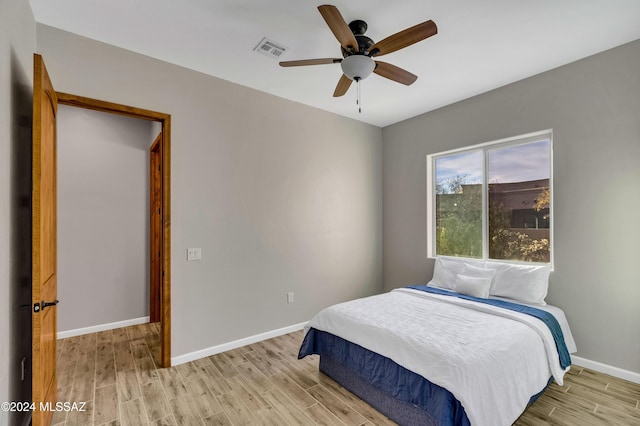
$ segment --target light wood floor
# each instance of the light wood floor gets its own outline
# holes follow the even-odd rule
[[[56,412],[52,424],[57,425],[268,425],[394,425],[387,418],[318,371],[318,359],[315,355],[298,361],[296,355],[303,335],[300,331],[167,369],[157,369],[159,330],[157,323],[130,327],[58,340],[58,401],[87,401],[86,411]],[[574,366],[566,378],[564,388],[554,384],[517,420],[516,425],[640,425],[640,386],[632,383]]]

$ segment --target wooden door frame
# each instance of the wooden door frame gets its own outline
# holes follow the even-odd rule
[[[149,314],[151,323],[161,322],[161,284],[162,270],[161,266],[162,238],[162,166],[162,132],[160,132],[149,149],[149,193],[150,197],[149,201],[150,237],[149,248],[150,261],[149,282]]]
[[[134,118],[142,119],[161,123],[162,181],[162,244],[161,248],[162,270],[161,312],[160,357],[161,367],[166,368],[171,366],[171,253],[171,221],[170,174],[171,116],[167,114],[94,99],[60,92],[56,92],[59,104],[77,107],[116,114]]]

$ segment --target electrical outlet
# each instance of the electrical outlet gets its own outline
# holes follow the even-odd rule
[[[293,303],[294,301],[294,292],[288,292],[287,295],[287,303]]]
[[[187,251],[187,259],[188,261],[195,260],[201,260],[202,257],[201,248],[188,248]]]

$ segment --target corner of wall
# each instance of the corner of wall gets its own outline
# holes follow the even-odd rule
[[[36,37],[35,22],[28,0],[0,1],[0,94],[0,161],[0,170],[2,174],[0,189],[0,248],[0,339],[3,343],[0,347],[0,401],[31,400],[31,379],[29,374],[22,381],[20,366],[26,357],[27,374],[30,370],[31,338],[30,327],[31,309],[19,309],[20,305],[31,303],[30,284],[30,245],[26,248],[24,235],[30,235],[30,221],[31,213],[26,200],[30,200],[30,163],[32,100],[32,56],[36,48]],[[19,424],[28,421],[28,413],[9,413],[1,412],[0,424]]]

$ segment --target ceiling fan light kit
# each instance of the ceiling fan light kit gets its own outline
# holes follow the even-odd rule
[[[347,24],[336,7],[332,5],[322,5],[317,8],[330,29],[340,44],[343,58],[328,58],[288,61],[280,62],[280,66],[287,67],[340,63],[343,73],[332,96],[337,97],[344,95],[349,88],[352,81],[359,82],[369,76],[372,72],[391,80],[408,86],[417,80],[417,76],[403,69],[391,64],[374,60],[373,58],[394,52],[437,34],[437,26],[433,21],[429,20],[394,34],[376,43],[364,34],[368,27],[365,21],[355,20]]]
[[[369,57],[361,54],[354,54],[344,58],[341,63],[341,67],[344,75],[348,77],[350,80],[357,81],[367,78],[374,70],[376,66],[375,61]]]

